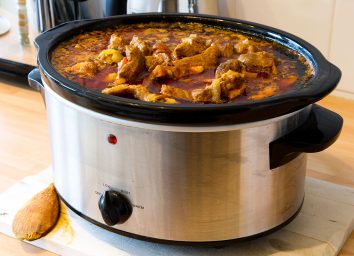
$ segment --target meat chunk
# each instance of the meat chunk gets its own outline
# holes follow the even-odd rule
[[[231,100],[242,94],[246,87],[244,80],[243,75],[237,72],[230,70],[229,70],[220,77],[221,97],[221,98]]]
[[[163,78],[168,78],[177,79],[188,75],[202,73],[205,69],[210,68],[216,66],[218,59],[219,53],[219,49],[216,45],[212,45],[202,53],[190,57],[186,57],[182,59],[178,60],[172,61],[173,66],[158,65],[154,68],[150,75],[150,79]]]
[[[148,43],[137,36],[133,36],[133,37],[130,43],[130,46],[136,47],[141,51],[144,56],[150,55],[152,51],[152,50],[149,44]]]
[[[134,46],[127,46],[126,49],[127,61],[123,58],[121,62],[119,63],[118,68],[118,78],[123,78],[127,81],[135,81],[144,70],[145,68],[145,60],[143,55],[139,48]]]
[[[250,42],[249,39],[245,38],[237,43],[234,47],[236,53],[241,54],[247,53],[250,52],[255,52],[259,50],[258,47]]]
[[[172,54],[174,60],[175,59],[180,59],[186,57],[195,56],[193,55],[199,54],[209,47],[208,46],[207,41],[203,38],[195,34],[191,34],[188,38],[183,38],[181,43],[175,47],[175,48]]]
[[[94,61],[83,61],[85,62],[80,62],[72,66],[65,69],[65,71],[72,74],[77,75],[81,77],[90,78],[94,76],[98,69],[98,63]]]
[[[153,70],[150,75],[150,79],[168,78],[174,78],[176,74],[175,67],[173,66],[169,66],[157,65]]]
[[[168,55],[169,56],[171,56],[172,52],[171,51],[166,44],[162,43],[161,41],[157,41],[153,46],[153,48],[152,49],[154,54],[160,53],[164,53]]]
[[[245,54],[241,54],[238,59],[245,67],[246,71],[255,73],[259,73],[264,72],[264,73],[273,74],[277,72],[276,63],[275,57],[271,54],[264,51],[260,52],[250,52]]]
[[[126,39],[124,39],[118,35],[114,33],[113,33],[110,38],[110,39],[108,47],[110,49],[114,49],[119,51],[123,53],[124,51],[125,53],[125,47],[128,43]]]
[[[228,58],[232,57],[232,56],[234,52],[234,45],[232,43],[228,42],[222,44],[218,44],[219,49],[222,57]]]
[[[163,84],[160,91],[161,94],[166,96],[169,97],[184,99],[188,100],[192,100],[192,97],[191,92],[183,89],[172,86],[171,86],[164,84]]]
[[[105,88],[102,92],[102,93],[107,94],[125,97],[137,99],[149,102],[156,102],[172,104],[176,104],[178,102],[177,101],[173,99],[160,94],[153,93],[149,92],[147,88],[145,86],[138,84],[140,85],[119,84],[109,88]]]
[[[243,81],[243,75],[234,71],[230,70],[225,73],[219,78],[215,78],[211,84],[202,89],[194,89],[192,92],[192,97],[195,102],[202,102],[221,103],[225,100],[231,100],[242,94],[247,87]]]
[[[241,72],[242,69],[242,65],[240,61],[236,59],[230,59],[225,62],[221,63],[217,68],[215,74],[215,78],[219,78],[225,73],[230,70],[238,72]]]
[[[204,88],[200,89],[196,89],[192,90],[192,97],[194,102],[207,103],[221,103],[220,92],[221,92],[220,87],[220,83],[212,83],[212,84]]]
[[[161,65],[168,66],[171,60],[168,54],[162,52],[160,53],[154,53],[153,55],[145,57],[145,64],[149,72],[150,72],[155,69],[156,66]]]
[[[206,69],[208,68],[215,67],[216,66],[218,62],[218,58],[220,55],[220,51],[217,45],[213,44],[201,53],[190,57],[185,57],[185,58],[173,61],[174,66],[175,65],[181,65],[198,66],[202,66]]]
[[[153,53],[151,56],[146,56],[145,59],[145,63],[148,70],[150,73],[156,66],[160,65],[167,66],[171,64],[171,50],[164,44],[160,41],[159,41],[154,44],[152,49]]]
[[[189,75],[201,73],[205,70],[203,66],[190,66],[187,64],[185,65],[179,65],[171,66],[157,65],[151,73],[150,76],[151,79],[163,78],[167,78],[176,79]]]

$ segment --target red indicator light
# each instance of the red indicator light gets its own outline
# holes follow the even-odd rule
[[[117,142],[117,137],[115,135],[111,134],[109,134],[107,138],[107,139],[110,144],[116,144]]]

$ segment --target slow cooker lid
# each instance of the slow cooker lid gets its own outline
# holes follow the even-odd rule
[[[313,46],[307,42],[295,36],[280,30],[262,25],[240,20],[207,15],[173,14],[149,13],[151,14],[126,15],[94,20],[87,20],[75,21],[62,24],[38,36],[35,40],[38,51],[38,61],[42,74],[42,80],[58,94],[74,103],[98,112],[129,119],[155,123],[188,124],[196,123],[235,124],[263,120],[287,114],[293,112],[319,100],[331,92],[336,86],[340,79],[341,73],[337,67],[327,61],[321,53]],[[314,76],[301,85],[300,89],[290,91],[283,94],[255,101],[250,101],[221,104],[210,104],[178,105],[147,102],[115,96],[103,94],[97,91],[85,88],[61,76],[53,67],[50,62],[50,54],[52,49],[61,42],[84,31],[102,29],[122,24],[142,23],[147,21],[186,22],[197,22],[237,31],[279,43],[299,53],[310,63],[314,70]]]

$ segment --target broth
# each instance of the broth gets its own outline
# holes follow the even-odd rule
[[[295,52],[276,43],[255,38],[237,32],[195,23],[177,23],[153,23],[126,25],[99,31],[85,32],[59,44],[51,54],[51,62],[54,67],[61,75],[87,88],[100,91],[103,93],[153,102],[176,104],[180,103],[187,104],[225,103],[248,100],[257,100],[281,94],[294,89],[296,84],[303,82],[311,77],[313,72],[306,60]]]

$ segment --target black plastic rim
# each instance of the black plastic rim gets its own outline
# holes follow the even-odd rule
[[[236,124],[244,123],[268,119],[291,113],[317,101],[330,93],[337,85],[341,76],[340,70],[334,65],[327,61],[323,55],[313,46],[307,42],[289,33],[270,27],[250,22],[234,19],[208,15],[182,14],[148,13],[150,14],[126,15],[116,16],[93,20],[82,20],[65,23],[47,31],[36,38],[35,43],[38,49],[38,63],[42,74],[42,78],[52,90],[69,101],[92,110],[113,116],[145,122],[184,125],[211,124],[215,125]],[[107,28],[123,24],[143,23],[152,21],[181,22],[198,22],[204,24],[216,26],[241,32],[254,36],[277,42],[291,49],[296,51],[310,62],[314,70],[314,76],[303,84],[301,89],[295,90],[279,95],[255,101],[238,102],[225,104],[207,104],[181,105],[153,103],[109,95],[85,88],[61,76],[52,66],[49,59],[51,51],[57,44],[84,31]]]

